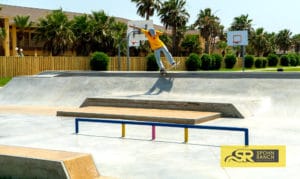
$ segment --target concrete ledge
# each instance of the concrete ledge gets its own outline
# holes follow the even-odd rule
[[[220,113],[221,117],[244,118],[244,117],[237,109],[233,104],[229,103],[213,103],[199,102],[181,101],[177,101],[155,100],[147,100],[137,99],[103,98],[88,98],[82,103],[81,107],[94,106],[101,106],[124,107],[135,108],[156,109],[160,109],[181,110],[194,111],[209,112],[213,112]]]
[[[220,72],[207,72],[199,71],[195,72],[191,71],[170,71],[167,76],[161,78],[203,78],[226,79],[239,79],[244,78],[267,79],[300,79],[300,73],[294,72],[287,72],[283,73],[273,72]],[[50,77],[71,77],[78,76],[99,77],[133,77],[139,78],[143,77],[150,78],[157,78],[161,77],[158,72],[142,71],[46,71],[39,74],[38,77],[43,77],[41,76]]]
[[[6,177],[13,178],[54,178],[58,179],[63,178],[68,178],[77,179],[84,178],[88,179],[97,178],[101,178],[98,172],[91,155],[89,154],[60,151],[41,149],[21,147],[9,146],[4,146],[0,145],[0,178]]]

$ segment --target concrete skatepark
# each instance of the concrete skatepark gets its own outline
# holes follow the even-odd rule
[[[166,77],[159,77],[158,73],[143,72],[72,72],[51,71],[32,76],[23,76],[15,78],[0,90],[0,145],[17,146],[66,151],[88,153],[92,155],[98,171],[105,176],[112,176],[118,178],[286,178],[298,178],[300,165],[297,152],[300,148],[300,143],[297,137],[300,133],[300,126],[298,121],[300,116],[299,106],[300,102],[300,74],[283,72],[269,73],[237,72],[233,73],[205,72],[175,72]],[[86,98],[103,98],[178,101],[209,103],[231,103],[244,117],[238,118],[222,117],[202,123],[206,125],[221,126],[244,127],[249,128],[250,136],[250,145],[286,145],[286,168],[220,168],[220,145],[243,145],[243,139],[242,134],[232,132],[201,130],[191,130],[190,135],[190,140],[188,144],[183,143],[183,133],[182,129],[164,128],[158,128],[157,140],[151,142],[150,128],[141,126],[128,126],[126,139],[120,138],[120,127],[116,125],[102,124],[82,124],[79,134],[74,135],[74,117],[68,117],[56,116],[56,111],[77,108],[84,102]]]

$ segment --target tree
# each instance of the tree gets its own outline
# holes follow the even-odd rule
[[[279,31],[278,35],[277,33],[275,37],[275,42],[277,46],[278,46],[280,50],[282,50],[284,54],[289,50],[292,44],[292,42],[291,38],[292,32],[291,33],[288,29],[284,29],[284,30]]]
[[[113,17],[109,17],[104,11],[99,11],[97,12],[93,12],[89,15],[85,14],[80,16],[75,16],[72,22],[71,29],[74,33],[75,37],[73,48],[76,52],[77,55],[87,56],[92,52],[97,51],[101,51],[112,55],[117,53],[117,49],[120,43],[120,49],[124,49],[125,44],[122,40],[126,34],[127,25],[121,22],[117,22]]]
[[[252,19],[248,19],[249,17],[247,13],[246,15],[242,15],[237,17],[234,17],[233,23],[232,23],[230,28],[228,29],[231,30],[248,30],[249,35],[252,30],[252,21],[253,21]]]
[[[267,51],[264,52],[264,56],[266,56],[271,53],[275,53],[277,46],[276,48],[275,37],[276,34],[273,32],[271,33],[265,32],[265,35],[268,41],[268,47]]]
[[[205,40],[205,53],[209,54],[210,52],[210,47],[214,41],[215,37],[216,37],[222,34],[223,28],[224,27],[220,25],[220,21],[218,17],[213,14],[210,8],[206,8],[206,9],[200,11],[196,20],[193,26],[199,30],[200,34]]]
[[[92,29],[92,34],[93,38],[91,44],[92,42],[92,51],[101,51],[107,53],[111,55],[112,51],[114,47],[115,41],[113,37],[113,31],[115,22],[116,24],[115,18],[109,16],[103,11],[97,11],[99,12],[94,12],[89,16]]]
[[[14,22],[17,28],[19,29],[18,40],[20,40],[20,44],[19,45],[20,47],[24,47],[25,46],[24,41],[25,34],[25,30],[29,28],[34,24],[32,23],[34,22],[30,21],[29,22],[30,16],[22,16],[16,15],[18,16],[14,17]]]
[[[252,36],[252,38],[250,40],[250,44],[253,48],[256,54],[256,56],[261,56],[268,50],[270,42],[268,40],[267,36],[266,36],[263,28],[260,28],[256,29]]]
[[[83,14],[85,15],[75,16],[72,22],[71,29],[74,35],[75,39],[73,45],[74,50],[76,51],[76,55],[81,56],[87,56],[90,54],[91,50],[91,41],[93,37],[92,31],[91,30],[92,28],[87,14]]]
[[[222,40],[217,43],[217,47],[222,51],[222,56],[224,57],[226,53],[227,47],[228,47],[227,42],[226,42]]]
[[[161,8],[158,14],[160,17],[161,21],[165,26],[167,30],[169,26],[170,27],[172,28],[172,38],[173,36],[172,43],[172,52],[174,55],[178,55],[178,48],[180,41],[178,37],[178,31],[183,29],[188,21],[189,15],[184,6],[185,6],[186,2],[185,0],[168,0],[163,3]]]
[[[125,55],[126,47],[127,46],[125,42],[126,41],[121,41],[126,38],[127,28],[127,24],[121,22],[117,22],[117,21],[113,23],[111,29],[112,29],[111,33],[112,37],[114,40],[113,46],[114,48],[112,49],[117,49],[119,48],[121,54],[122,51]]]
[[[199,35],[196,35],[186,34],[181,44],[181,46],[182,50],[180,50],[184,53],[181,55],[187,56],[192,53],[195,53],[199,54],[201,50],[200,45],[199,39]]]
[[[298,53],[300,52],[300,34],[297,34],[292,37],[292,41],[294,48],[295,52]]]
[[[132,0],[130,1],[136,3],[137,10],[137,14],[141,16],[142,17],[146,17],[146,20],[149,20],[150,17],[153,16],[155,11],[159,11],[161,5],[161,1],[159,0]]]
[[[74,40],[74,34],[71,29],[71,23],[68,19],[67,15],[60,9],[58,10],[54,10],[44,18],[40,19],[37,25],[36,34],[35,38],[40,41],[44,41],[44,49],[49,51],[54,56],[62,55],[66,50],[70,48]]]

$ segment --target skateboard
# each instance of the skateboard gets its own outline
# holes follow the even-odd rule
[[[169,73],[167,72],[172,69],[177,67],[180,63],[180,61],[176,62],[176,64],[167,69],[161,70],[160,73],[161,76],[165,76]]]
[[[160,76],[166,76],[168,74],[167,71],[168,70],[161,70],[160,72]]]

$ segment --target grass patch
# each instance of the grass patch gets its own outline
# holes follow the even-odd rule
[[[261,69],[261,71],[272,72],[276,72],[278,68],[280,68],[287,72],[300,72],[300,67],[299,66],[295,67],[284,67],[280,66],[280,67],[269,68]]]
[[[5,78],[0,78],[0,87],[2,87],[6,85],[12,78],[11,77],[7,77]]]
[[[300,72],[300,67],[286,67],[288,68],[283,68],[285,72],[286,71],[297,72]]]
[[[286,72],[300,72],[300,66],[293,67],[293,66],[286,67],[282,66],[279,66],[275,67],[259,68],[251,67],[253,68],[245,68],[245,71],[248,72],[254,71],[257,72],[277,72],[278,67],[279,68],[281,68]],[[229,72],[234,71],[242,71],[244,70],[240,67],[236,67],[232,69],[221,68],[219,71]]]

